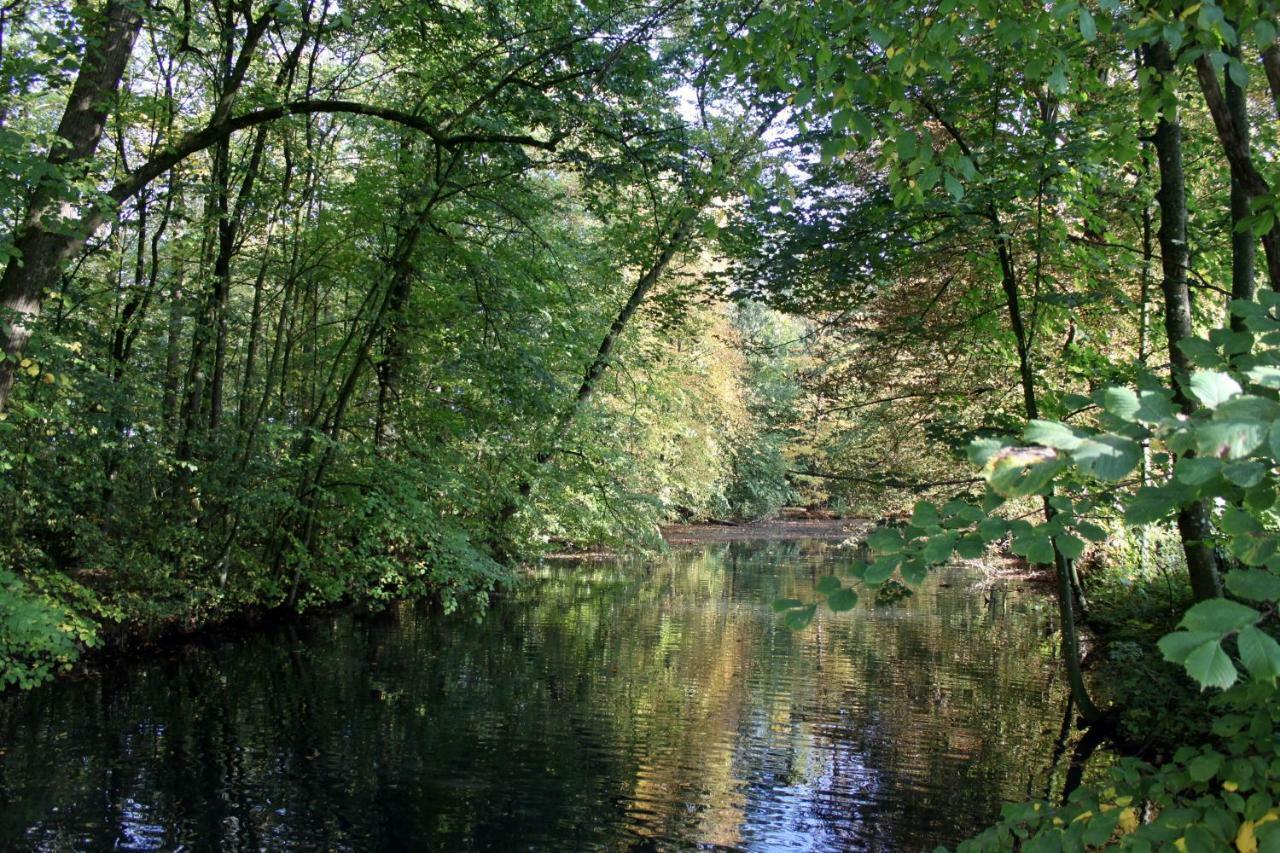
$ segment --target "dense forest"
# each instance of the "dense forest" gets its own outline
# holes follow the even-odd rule
[[[1004,552],[1051,570],[1063,671],[1078,719],[1129,741],[1166,704],[1162,746],[1061,807],[1018,806],[974,845],[1058,850],[1112,842],[1136,849],[1280,849],[1276,613],[1280,595],[1280,171],[1280,21],[1270,0],[1098,2],[563,0],[4,0],[0,7],[0,467],[1,471],[0,680],[16,689],[44,683],[84,654],[257,615],[421,597],[476,609],[540,555],[601,545],[619,552],[661,548],[659,524],[774,518],[785,505],[880,519],[850,576],[823,578],[817,595],[772,602],[790,629],[924,580],[937,565]],[[1078,626],[1109,651],[1086,662]]]

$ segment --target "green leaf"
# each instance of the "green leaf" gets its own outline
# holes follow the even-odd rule
[[[1107,537],[1106,530],[1100,526],[1090,522],[1081,520],[1077,520],[1074,525],[1075,530],[1084,538],[1096,543],[1104,541]]]
[[[977,467],[983,467],[1006,446],[1004,442],[989,438],[975,438],[970,443],[967,450],[969,461]]]
[[[801,609],[791,610],[784,618],[784,623],[786,627],[794,631],[802,630],[808,627],[812,620],[816,612],[817,604],[811,604]]]
[[[1083,439],[1077,435],[1073,429],[1065,424],[1059,422],[1033,419],[1028,424],[1023,434],[1026,441],[1052,448],[1069,451],[1073,450],[1081,444]]]
[[[1188,765],[1188,772],[1193,781],[1200,782],[1206,782],[1217,774],[1222,764],[1222,756],[1214,751],[1209,753],[1196,756]]]
[[[1163,389],[1159,390],[1143,390],[1138,393],[1139,401],[1139,406],[1135,414],[1136,419],[1141,422],[1151,424],[1156,424],[1174,416],[1175,412],[1171,400],[1171,392]]]
[[[1184,614],[1179,626],[1193,632],[1215,632],[1220,635],[1229,633],[1256,622],[1262,615],[1252,608],[1224,598],[1216,598],[1197,603]]]
[[[1263,532],[1256,532],[1238,536],[1231,539],[1229,543],[1229,549],[1232,555],[1248,566],[1257,566],[1262,564],[1275,553],[1277,543],[1274,535]]]
[[[1055,537],[1055,542],[1060,552],[1068,559],[1079,559],[1083,554],[1085,549],[1085,545],[1084,541],[1074,536],[1068,535]]]
[[[1174,471],[1174,476],[1179,481],[1194,486],[1201,485],[1208,482],[1218,475],[1223,465],[1216,457],[1183,457],[1177,461]]]
[[[1113,434],[1106,434],[1084,440],[1072,453],[1072,458],[1083,471],[1104,480],[1115,481],[1122,479],[1136,467],[1141,458],[1141,446],[1129,438]]]
[[[1280,646],[1275,639],[1253,625],[1242,628],[1237,638],[1237,642],[1241,660],[1251,675],[1256,679],[1273,684],[1280,673]]]
[[[1256,366],[1245,372],[1251,382],[1266,388],[1273,389],[1280,389],[1280,367],[1272,366]]]
[[[833,576],[825,576],[819,579],[815,587],[815,591],[819,594],[824,595],[829,595],[836,592],[842,588],[842,584],[838,578]]]
[[[1236,459],[1246,457],[1253,452],[1267,440],[1267,426],[1263,423],[1251,420],[1215,420],[1198,425],[1193,432],[1196,451],[1201,455],[1227,459]]]
[[[1251,420],[1269,422],[1280,416],[1280,405],[1272,400],[1252,395],[1242,394],[1222,403],[1215,412],[1214,420]]]
[[[1249,488],[1261,482],[1267,470],[1265,465],[1255,460],[1238,460],[1223,466],[1223,475],[1231,482],[1243,488]]]
[[[1047,85],[1052,92],[1059,95],[1065,94],[1069,88],[1069,84],[1063,67],[1059,65],[1053,71],[1046,80]]]
[[[1140,403],[1137,392],[1131,389],[1123,387],[1107,387],[1101,391],[1101,403],[1105,411],[1126,422],[1136,422]]]
[[[1280,421],[1273,422],[1269,430],[1269,440],[1272,456],[1280,459]]]
[[[928,572],[928,567],[921,559],[911,559],[903,562],[899,569],[899,571],[904,581],[911,586],[917,586],[923,582],[927,576]]]
[[[1179,506],[1179,495],[1171,490],[1160,487],[1147,487],[1143,486],[1128,502],[1124,510],[1124,517],[1127,524],[1134,525],[1145,525],[1161,521]]]
[[[871,533],[865,540],[869,547],[877,554],[895,554],[900,552],[904,545],[903,535],[898,529],[890,527],[880,527]]]
[[[1238,394],[1242,393],[1242,388],[1230,375],[1221,372],[1205,370],[1196,370],[1191,376],[1188,383],[1191,393],[1207,407],[1213,409]]]
[[[1188,674],[1200,684],[1202,689],[1209,687],[1217,687],[1223,689],[1230,687],[1237,680],[1237,671],[1227,655],[1222,649],[1219,642],[1208,642],[1193,651],[1186,657],[1185,668]]]
[[[1254,346],[1254,336],[1248,331],[1235,331],[1224,328],[1218,328],[1210,332],[1210,341],[1222,351],[1224,355],[1230,356],[1239,355],[1247,352]]]
[[[1082,37],[1087,42],[1092,42],[1096,40],[1097,34],[1096,25],[1093,17],[1090,11],[1087,7],[1081,6],[1079,18],[1079,26]]]
[[[869,585],[874,586],[881,584],[891,576],[902,561],[900,553],[879,558],[868,566],[862,580]]]
[[[1054,551],[1052,542],[1048,536],[1038,531],[1034,531],[1018,536],[1013,541],[1011,549],[1015,554],[1025,557],[1031,565],[1051,565],[1054,561]]]
[[[1264,18],[1259,18],[1254,24],[1254,35],[1255,43],[1260,50],[1265,50],[1271,46],[1276,37],[1276,27],[1274,23]]]
[[[1178,347],[1188,358],[1192,363],[1206,367],[1221,365],[1225,362],[1215,347],[1207,341],[1199,338],[1186,338],[1178,342]]]
[[[1244,506],[1256,512],[1261,512],[1271,509],[1276,503],[1276,495],[1275,484],[1269,480],[1265,480],[1260,484],[1250,489],[1246,493],[1244,499]]]
[[[1228,62],[1227,68],[1228,74],[1234,83],[1242,89],[1247,89],[1249,78],[1248,72],[1243,63],[1235,57],[1231,57]]]
[[[980,538],[971,536],[967,536],[962,538],[956,543],[955,552],[959,558],[967,560],[974,560],[979,559],[985,554],[986,548],[985,542]]]
[[[851,609],[858,603],[858,597],[855,591],[850,588],[844,588],[828,597],[826,602],[829,608],[834,612],[843,612]]]
[[[996,518],[989,518],[979,523],[977,531],[979,536],[986,542],[992,542],[1001,538],[1008,532],[1008,526],[1004,519]]]
[[[927,564],[934,564],[941,563],[951,558],[956,541],[958,537],[955,533],[947,533],[934,536],[929,539],[921,554],[921,559]]]
[[[1218,526],[1222,531],[1230,536],[1238,536],[1261,533],[1263,529],[1257,519],[1245,512],[1235,507],[1227,507],[1223,512],[1218,522]]]
[[[911,526],[923,530],[939,525],[941,521],[936,507],[932,502],[920,501],[915,504],[912,517],[910,522]]]
[[[1224,582],[1228,591],[1239,597],[1257,601],[1270,602],[1280,601],[1280,576],[1272,572],[1258,569],[1234,569],[1225,575]]]
[[[1038,448],[1006,448],[991,459],[983,470],[992,489],[1005,497],[1023,497],[1039,493],[1048,487],[1054,477],[1063,466],[1063,460],[1052,449]]]
[[[1166,661],[1178,664],[1183,664],[1191,653],[1207,643],[1218,643],[1221,635],[1213,632],[1199,632],[1177,631],[1166,635],[1159,640],[1157,644]]]

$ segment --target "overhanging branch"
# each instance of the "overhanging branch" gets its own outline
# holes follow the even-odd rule
[[[310,99],[293,101],[232,117],[186,134],[115,185],[107,194],[119,204],[138,192],[151,181],[187,158],[236,132],[293,115],[320,114],[350,114],[374,117],[422,132],[440,147],[448,148],[471,144],[492,145],[515,145],[554,150],[563,136],[542,139],[530,135],[471,132],[459,133],[444,133],[423,117],[397,110],[353,101]]]

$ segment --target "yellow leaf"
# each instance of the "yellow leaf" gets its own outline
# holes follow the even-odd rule
[[[1236,849],[1242,853],[1257,853],[1258,845],[1254,831],[1255,825],[1253,821],[1246,820],[1242,822],[1235,839],[1235,843]]]
[[[1139,824],[1136,808],[1128,807],[1121,812],[1118,818],[1117,824],[1122,834],[1129,834],[1135,831]]]

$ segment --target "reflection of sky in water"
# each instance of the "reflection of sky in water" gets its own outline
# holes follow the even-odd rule
[[[127,850],[159,850],[165,847],[166,832],[163,825],[148,822],[148,807],[128,797],[121,812],[121,823],[118,844],[118,849]]]
[[[544,569],[495,605],[482,622],[407,606],[382,619],[328,617],[231,642],[180,649],[171,656],[68,681],[0,702],[0,848],[483,849],[677,849],[695,844],[750,850],[919,849],[958,840],[995,818],[1001,801],[1042,794],[1062,706],[1047,599],[1037,594],[983,594],[955,571],[900,605],[821,615],[807,632],[790,634],[767,605],[775,597],[810,597],[813,582],[848,563],[828,546],[753,543],[678,554],[657,562]]]

